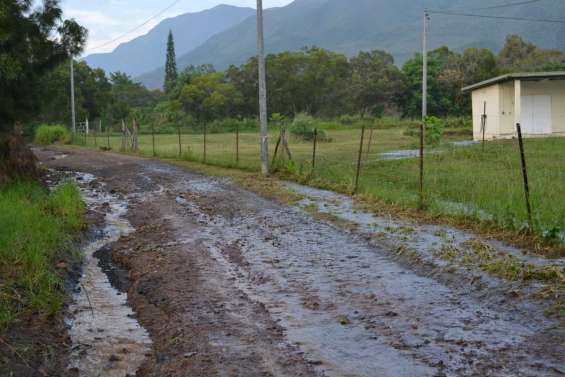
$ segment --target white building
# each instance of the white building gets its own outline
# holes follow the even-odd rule
[[[463,92],[472,92],[473,122],[473,135],[475,140],[482,140],[483,118],[485,122],[485,139],[511,138],[517,135],[516,124],[520,123],[523,135],[528,136],[565,136],[565,72],[523,73],[507,74],[463,88]]]

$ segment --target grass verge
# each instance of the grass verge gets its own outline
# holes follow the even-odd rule
[[[0,331],[27,313],[32,313],[47,317],[57,312],[63,303],[64,297],[61,277],[54,265],[61,253],[72,253],[70,241],[81,230],[84,223],[83,217],[85,208],[78,190],[72,183],[65,183],[50,192],[36,182],[16,182],[0,189]]]

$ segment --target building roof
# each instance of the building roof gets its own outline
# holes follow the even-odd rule
[[[512,73],[503,75],[487,80],[468,86],[464,87],[462,90],[463,92],[467,92],[490,86],[496,84],[509,81],[516,80],[532,81],[547,80],[556,80],[565,79],[565,71],[557,71],[553,72],[541,72],[519,73]]]

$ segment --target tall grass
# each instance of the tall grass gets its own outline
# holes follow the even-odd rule
[[[58,143],[67,144],[71,143],[71,135],[68,129],[61,125],[40,125],[35,131],[35,142],[39,144],[49,144]]]
[[[70,251],[68,241],[82,228],[84,208],[78,189],[70,183],[63,184],[51,193],[35,182],[19,182],[0,189],[0,329],[17,319],[19,314],[26,311],[36,312],[42,315],[54,314],[60,307],[63,301],[61,279],[53,265],[58,255]]]

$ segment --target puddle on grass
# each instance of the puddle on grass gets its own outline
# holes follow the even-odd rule
[[[210,188],[219,195],[202,208],[188,196],[177,199],[177,203],[200,225],[183,243],[202,242],[225,271],[230,280],[252,300],[261,303],[284,329],[286,338],[300,348],[306,358],[324,375],[337,377],[354,376],[463,376],[482,375],[495,367],[498,376],[558,375],[559,365],[554,359],[530,355],[526,347],[532,337],[552,324],[532,312],[526,316],[518,312],[490,306],[488,300],[482,302],[465,292],[452,289],[431,278],[419,275],[396,262],[381,246],[367,243],[364,238],[336,229],[333,225],[315,221],[298,209],[274,206],[261,198],[235,194],[222,184],[211,180],[207,185],[182,185],[197,196],[205,196]],[[351,202],[334,194],[299,186],[291,187],[308,197],[300,204],[307,206],[314,202],[311,196],[316,196],[321,208],[327,206],[348,220],[353,220],[369,228],[393,226],[393,220],[376,219],[370,214],[356,213]],[[224,211],[210,212],[210,205],[226,205],[222,200],[239,209],[236,216],[224,216]],[[424,247],[444,238],[423,232],[411,242],[421,242]],[[246,260],[241,265],[229,255],[235,247]]]
[[[135,231],[124,217],[127,211],[127,203],[116,196],[104,193],[92,184],[96,178],[91,174],[76,173],[75,178],[80,187],[87,206],[94,211],[103,211],[105,215],[104,225],[93,240],[83,248],[83,270],[72,305],[69,310],[71,316],[68,320],[70,327],[69,331],[73,345],[69,368],[78,370],[80,377],[123,377],[129,375],[134,375],[150,350],[151,341],[147,332],[138,322],[133,311],[127,304],[127,294],[119,291],[113,287],[107,274],[103,271],[113,269],[108,256],[97,258],[101,253],[109,253],[109,246],[121,237]]]
[[[379,242],[388,241],[397,246],[401,244],[407,248],[418,252],[423,259],[441,265],[447,263],[434,257],[433,253],[443,246],[460,246],[466,242],[476,240],[477,236],[467,232],[445,226],[426,224],[415,224],[411,222],[378,216],[356,209],[351,197],[333,192],[314,188],[290,182],[285,182],[283,187],[305,197],[297,205],[304,209],[314,205],[318,212],[332,215],[356,225],[358,233],[369,235],[379,234]],[[480,240],[499,252],[509,254],[518,258],[525,263],[541,266],[552,265],[565,266],[565,258],[555,259],[549,259],[530,254],[526,251],[495,240]],[[463,207],[450,204],[458,209]]]
[[[412,149],[410,150],[397,150],[378,154],[377,161],[396,160],[408,159],[415,158],[419,157],[419,149]],[[448,144],[455,147],[466,147],[474,145],[478,143],[478,142],[470,140],[451,142]],[[434,149],[431,150],[427,148],[425,152],[428,156],[430,154],[435,154],[442,153],[442,150]]]

